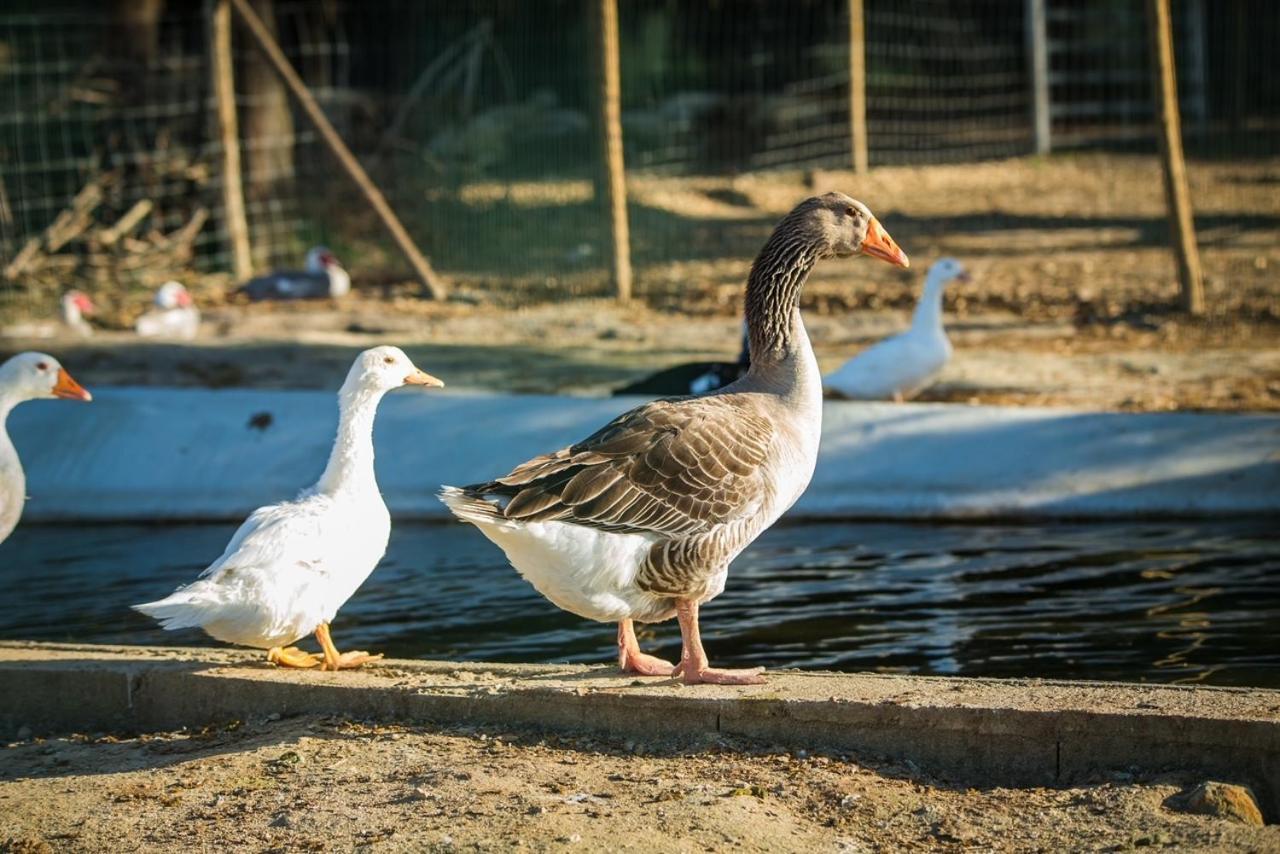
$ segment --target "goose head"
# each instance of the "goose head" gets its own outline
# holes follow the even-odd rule
[[[935,262],[929,269],[926,277],[929,282],[938,285],[942,285],[954,280],[962,282],[970,282],[970,275],[963,265],[956,258],[944,257]]]
[[[865,204],[842,193],[833,192],[807,199],[788,216],[796,218],[795,227],[825,250],[824,254],[845,257],[865,255],[905,268],[910,266],[908,257],[889,235]]]
[[[439,379],[417,368],[401,349],[393,346],[379,346],[364,351],[355,359],[344,385],[344,390],[359,390],[369,392],[383,393],[407,385],[413,385],[434,388],[444,387],[444,383]]]
[[[25,352],[16,355],[0,366],[0,388],[10,400],[19,401],[53,398],[87,401],[92,399],[91,394],[77,383],[55,358],[46,354],[37,352]]]
[[[86,294],[78,290],[72,290],[65,293],[61,300],[62,313],[64,321],[73,323],[81,319],[82,315],[93,314],[95,310],[93,303]]]
[[[326,246],[315,246],[308,251],[306,258],[306,268],[308,272],[317,273],[325,273],[332,269],[342,269],[341,265],[331,251]]]
[[[193,300],[188,290],[180,283],[176,281],[167,281],[157,291],[154,298],[155,305],[164,310],[171,310],[181,308],[187,308],[193,306]]]

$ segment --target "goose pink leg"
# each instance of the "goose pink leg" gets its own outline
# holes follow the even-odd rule
[[[739,669],[723,669],[711,668],[701,642],[698,624],[698,603],[694,600],[677,600],[677,614],[683,641],[681,661],[672,674],[683,678],[684,684],[697,684],[702,683],[738,685],[763,684],[765,680],[762,675],[763,668]]]
[[[617,640],[619,668],[624,672],[647,676],[670,676],[674,669],[672,664],[660,658],[641,652],[634,630],[632,619],[625,619],[619,622]]]

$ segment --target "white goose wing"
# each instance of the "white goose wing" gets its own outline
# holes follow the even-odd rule
[[[223,570],[231,568],[278,569],[284,570],[320,566],[333,547],[334,527],[325,524],[328,519],[329,501],[320,497],[315,496],[298,501],[262,507],[252,513],[233,535],[222,555],[200,574],[200,578],[206,578],[216,583]]]

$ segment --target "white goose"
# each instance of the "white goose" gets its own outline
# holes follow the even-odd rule
[[[178,281],[167,281],[157,290],[154,299],[155,308],[141,315],[135,323],[135,330],[138,336],[190,340],[195,338],[199,330],[201,315],[188,290]]]
[[[862,400],[894,399],[900,402],[926,387],[952,356],[952,347],[943,328],[941,299],[945,285],[952,280],[969,281],[969,276],[958,260],[944,257],[933,264],[926,275],[924,291],[916,307],[910,329],[874,344],[825,377],[824,385],[834,396]]]
[[[905,267],[909,261],[863,204],[837,192],[806,200],[780,221],[752,266],[746,290],[746,317],[750,341],[750,368],[743,378],[706,395],[660,399],[626,412],[583,441],[516,467],[510,474],[490,482],[442,489],[441,498],[457,516],[474,524],[499,547],[522,576],[557,606],[589,619],[618,623],[618,658],[621,669],[646,675],[679,674],[686,683],[750,684],[762,681],[759,670],[711,669],[699,637],[698,608],[723,591],[730,561],[787,510],[806,488],[814,470],[821,428],[822,380],[798,307],[801,289],[817,260],[866,254]],[[683,651],[679,667],[639,651],[632,621],[655,622],[679,617]]]
[[[338,395],[340,416],[336,439],[326,467],[319,480],[293,501],[259,508],[236,531],[222,555],[195,581],[159,601],[133,606],[136,610],[158,619],[167,630],[200,627],[217,640],[267,650],[269,662],[296,667],[351,668],[382,657],[361,651],[337,652],[328,627],[339,609],[367,578],[385,553],[391,522],[375,478],[372,429],[377,407],[385,393],[406,384],[440,388],[444,383],[416,368],[400,348],[383,346],[364,351],[356,358]],[[323,650],[323,659],[288,645],[313,631]]]
[[[19,458],[5,427],[9,413],[18,404],[26,401],[45,398],[58,398],[86,401],[91,400],[91,395],[77,383],[53,357],[40,352],[25,352],[15,355],[0,366],[0,544],[5,540],[17,525],[26,499],[26,487],[25,474]]]

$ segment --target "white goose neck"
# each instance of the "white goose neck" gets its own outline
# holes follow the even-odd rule
[[[940,271],[930,271],[926,278],[924,289],[921,297],[914,311],[912,323],[913,328],[942,329],[942,298],[946,280]]]
[[[326,468],[314,488],[314,492],[333,496],[339,493],[377,491],[374,466],[373,425],[378,405],[385,392],[377,389],[368,389],[346,384],[339,393],[339,424],[335,440]]]

